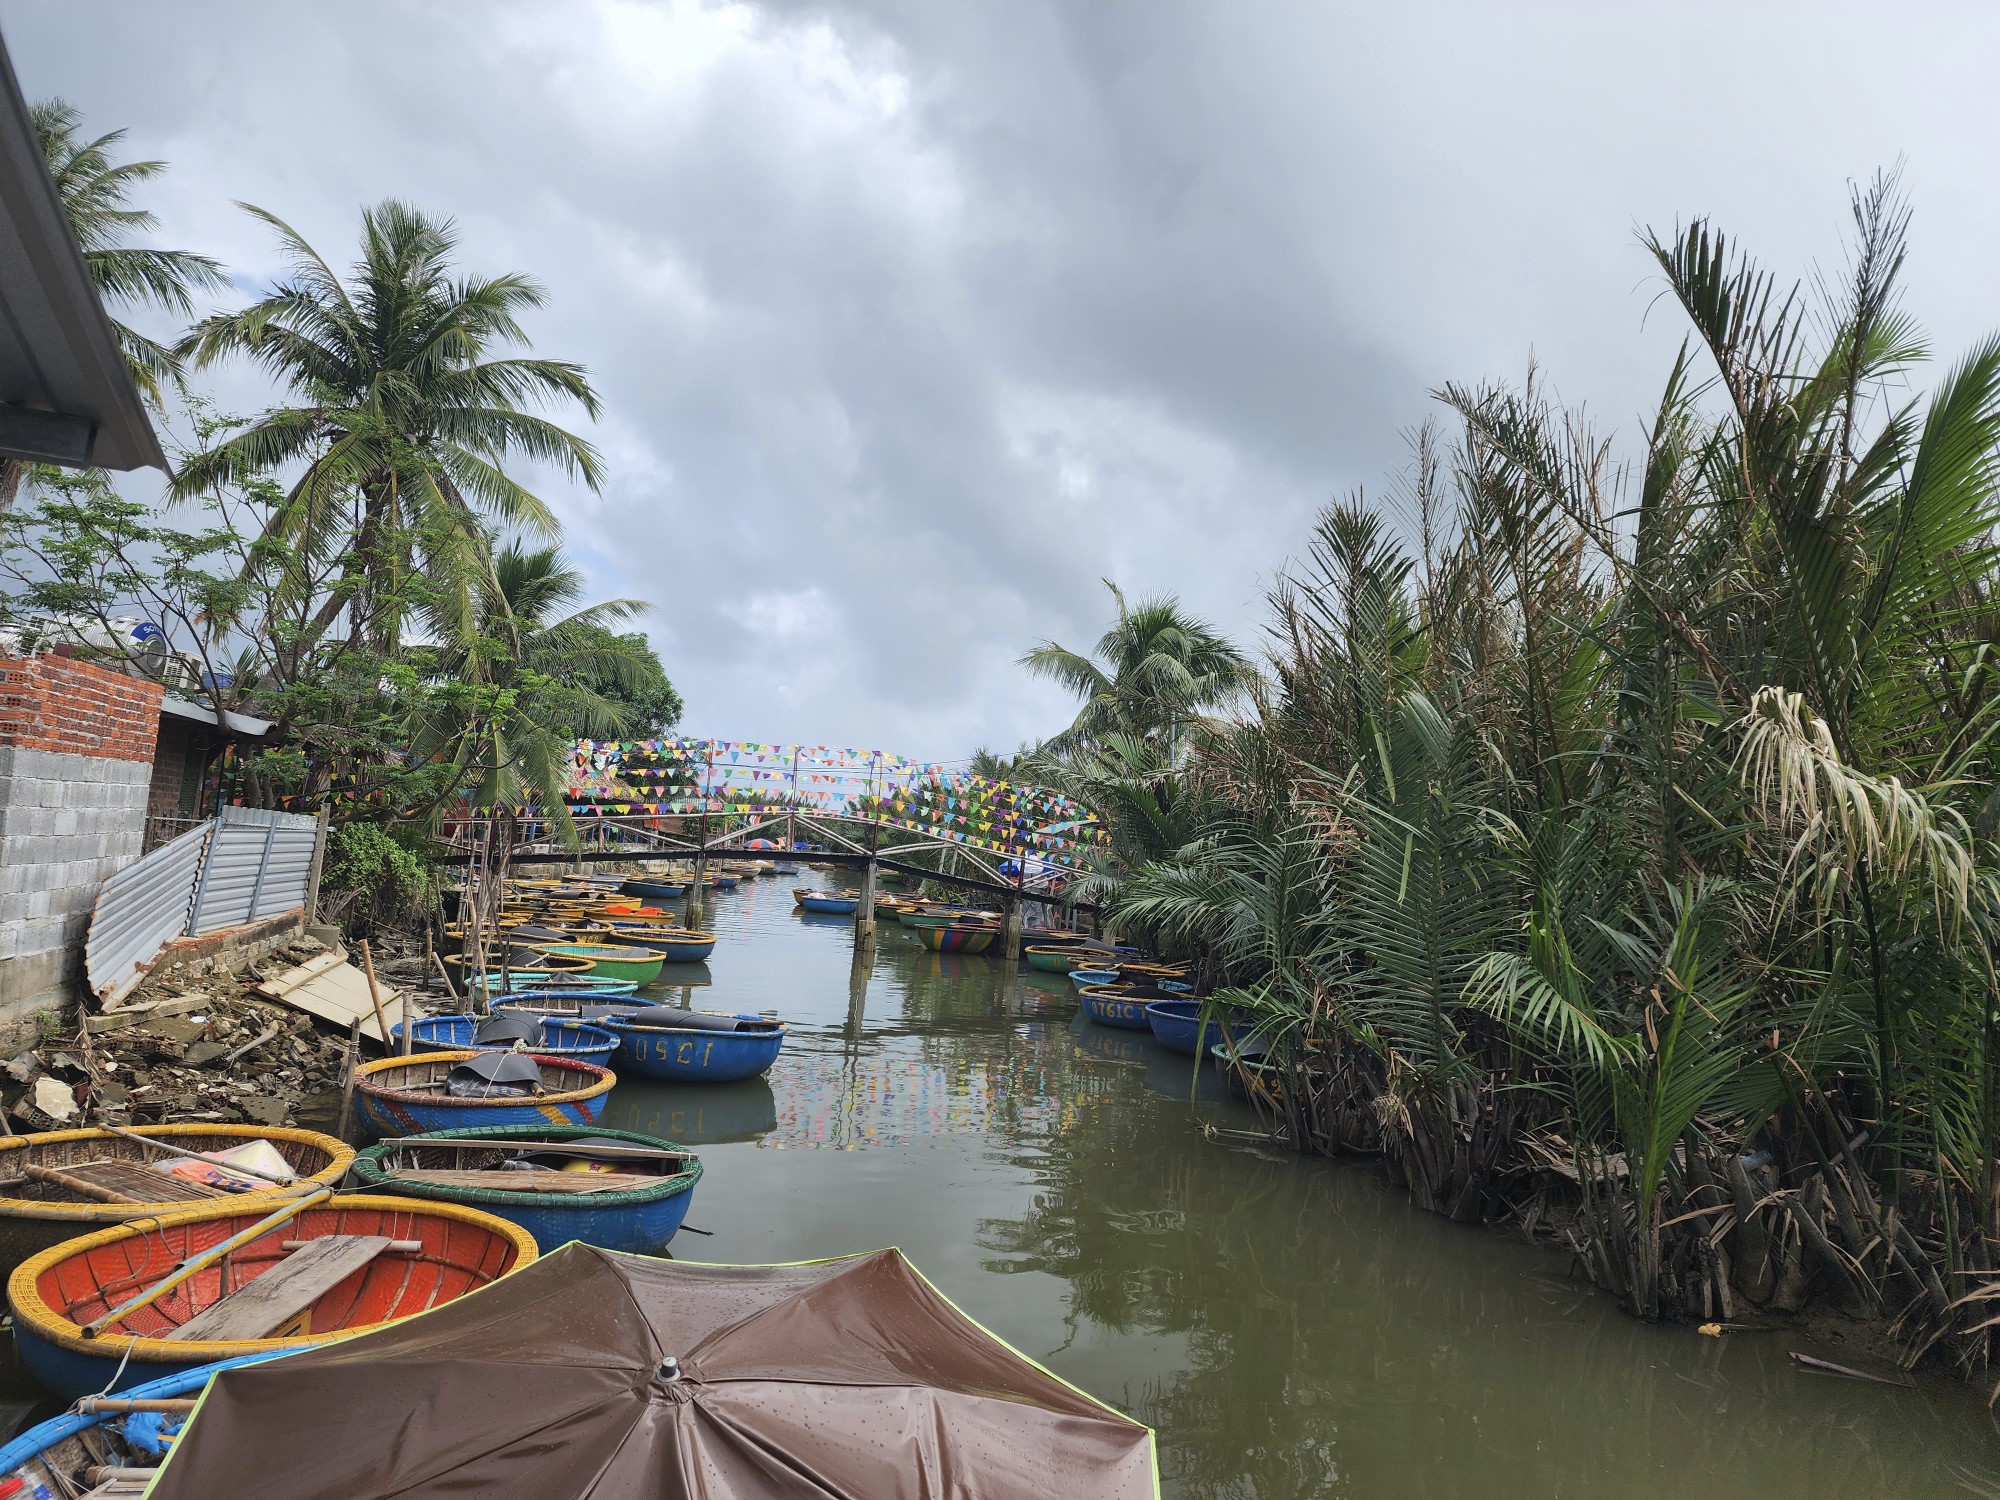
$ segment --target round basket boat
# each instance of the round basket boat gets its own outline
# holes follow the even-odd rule
[[[1150,1001],[1145,1008],[1148,1023],[1155,1037],[1164,1046],[1173,1051],[1200,1058],[1241,1028],[1227,1024],[1219,1012],[1212,1011],[1204,1025],[1201,1018],[1206,1002],[1190,999]]]
[[[859,897],[821,891],[799,890],[794,892],[796,905],[802,910],[809,913],[835,915],[851,915],[858,909]]]
[[[503,1218],[529,1232],[540,1246],[550,1250],[573,1239],[615,1250],[646,1254],[666,1246],[682,1225],[703,1170],[699,1158],[682,1146],[646,1135],[594,1127],[541,1127],[525,1131],[512,1127],[480,1127],[424,1134],[374,1146],[360,1154],[355,1166],[355,1178],[366,1191],[465,1204]],[[389,1176],[390,1170],[431,1168],[463,1173],[494,1167],[516,1152],[478,1148],[485,1141],[529,1138],[537,1142],[608,1141],[675,1154],[676,1160],[654,1164],[666,1168],[636,1187],[594,1189],[587,1193],[514,1190],[457,1182],[446,1184]]]
[[[533,1237],[518,1226],[473,1208],[395,1197],[349,1196],[301,1211],[230,1253],[226,1272],[219,1261],[90,1339],[82,1327],[164,1278],[184,1259],[258,1224],[278,1206],[272,1203],[215,1205],[105,1229],[39,1252],[13,1271],[7,1289],[18,1351],[42,1385],[64,1403],[99,1390],[129,1387],[225,1358],[319,1345],[427,1310],[486,1284],[538,1257]],[[210,1338],[195,1333],[219,1325],[211,1308],[228,1308],[231,1292],[282,1266],[293,1247],[332,1236],[378,1237],[391,1242],[311,1300],[295,1318],[301,1330],[276,1336]],[[226,1322],[252,1327],[231,1308]],[[392,1242],[419,1244],[417,1251],[398,1250]],[[169,1337],[188,1326],[189,1337]]]
[[[381,1059],[358,1068],[354,1082],[355,1102],[362,1119],[377,1136],[392,1137],[479,1125],[522,1126],[593,1124],[600,1115],[617,1076],[607,1068],[575,1060],[526,1053],[539,1065],[546,1093],[531,1096],[460,1098],[445,1093],[444,1079],[458,1063],[482,1055],[471,1049]]]
[[[416,1052],[435,1052],[466,1049],[483,1050],[512,1050],[512,1042],[483,1044],[476,1040],[477,1029],[486,1018],[468,1014],[446,1014],[419,1019],[412,1024],[412,1049]],[[585,1025],[566,1032],[546,1023],[531,1048],[537,1055],[576,1059],[601,1065],[608,1064],[617,1046],[617,1038],[610,1033]],[[391,1027],[392,1037],[399,1042],[403,1028],[400,1021]],[[547,1013],[536,1012],[537,1019]]]
[[[684,882],[644,880],[635,878],[624,881],[621,889],[627,894],[651,899],[672,900],[685,897],[689,886]]]
[[[147,1216],[189,1211],[216,1203],[217,1199],[176,1194],[176,1178],[161,1174],[159,1199],[105,1203],[49,1180],[23,1180],[27,1166],[60,1170],[106,1161],[144,1166],[183,1159],[166,1150],[151,1150],[130,1138],[99,1129],[74,1129],[0,1139],[0,1180],[10,1181],[7,1197],[0,1197],[0,1263],[9,1269],[33,1253],[86,1232]],[[311,1185],[332,1185],[345,1174],[355,1157],[355,1149],[330,1135],[304,1130],[253,1125],[182,1124],[145,1127],[139,1132],[190,1152],[215,1153],[263,1140],[275,1148],[301,1180]],[[226,1196],[229,1204],[257,1204],[292,1190],[276,1188]]]
[[[644,938],[644,943],[667,964],[698,964],[716,949],[716,934],[712,932],[695,932],[690,928],[683,928],[678,932],[658,932],[649,938]]]
[[[781,1022],[751,1014],[738,1014],[731,1018],[746,1026],[740,1031],[723,1031],[697,1027],[642,1026],[622,1017],[605,1017],[598,1023],[618,1037],[620,1045],[617,1056],[620,1067],[638,1076],[664,1081],[723,1083],[759,1076],[769,1070],[781,1051],[787,1027]]]
[[[577,958],[589,961],[591,975],[610,979],[627,980],[642,988],[658,978],[662,962],[660,956],[646,949],[617,944],[591,943],[545,945],[539,950],[550,956]]]
[[[938,926],[922,926],[917,929],[920,940],[926,949],[943,953],[973,955],[985,953],[998,935],[998,929],[982,925],[942,925]]]
[[[1116,970],[1086,968],[1071,970],[1068,977],[1079,991],[1088,987],[1116,984],[1118,977]]]
[[[591,972],[588,960],[555,957],[542,952],[527,942],[503,942],[489,946],[486,956],[488,964],[504,964],[517,971],[586,976]],[[441,960],[450,973],[464,982],[462,977],[473,973],[477,967],[474,960],[462,954],[442,955]]]
[[[1073,948],[1066,946],[1026,946],[1023,956],[1030,968],[1052,973],[1065,974],[1071,972],[1079,957]]]
[[[41,1496],[85,1495],[84,1471],[101,1466],[143,1469],[155,1467],[184,1422],[175,1415],[113,1410],[90,1413],[70,1412],[45,1420],[0,1446],[0,1489],[8,1479],[19,1480],[25,1488],[7,1492],[39,1500]],[[122,1394],[131,1401],[170,1401],[200,1397],[209,1380],[222,1371],[279,1357],[283,1350],[212,1363],[127,1388]]]
[[[640,1000],[630,995],[543,993],[533,992],[495,1000],[491,1007],[491,1014],[595,1022],[604,1017],[627,1016],[649,1007],[651,1002]]]
[[[1151,1030],[1145,1008],[1151,1000],[1161,998],[1156,992],[1142,995],[1126,993],[1110,986],[1093,985],[1081,988],[1080,999],[1084,1012],[1090,1020],[1099,1024],[1122,1029],[1145,1031]]]
[[[631,996],[639,986],[630,981],[616,980],[581,974],[556,974],[538,970],[511,969],[505,972],[494,971],[469,981],[471,986],[487,990],[496,995],[515,994],[599,996]]]

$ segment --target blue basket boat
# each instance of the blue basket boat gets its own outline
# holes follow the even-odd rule
[[[1087,987],[1116,984],[1118,977],[1116,970],[1090,969],[1078,969],[1070,971],[1068,977],[1079,991]]]
[[[445,1078],[458,1063],[483,1055],[471,1049],[390,1057],[363,1065],[354,1076],[354,1097],[361,1119],[377,1137],[393,1137],[474,1126],[592,1125],[598,1118],[617,1076],[609,1069],[578,1060],[529,1054],[540,1067],[545,1093],[516,1097],[458,1098],[445,1093]]]
[[[639,1000],[630,996],[600,995],[536,995],[530,994],[495,1001],[491,1008],[494,1015],[578,1021],[595,1023],[606,1017],[628,1016],[650,1007],[652,1002]]]
[[[163,1459],[168,1445],[189,1418],[180,1413],[114,1411],[86,1414],[73,1412],[47,1419],[0,1446],[0,1490],[30,1500],[85,1492],[84,1469],[104,1465],[130,1469],[154,1468]],[[212,1376],[221,1371],[282,1357],[287,1351],[269,1351],[221,1360],[147,1381],[119,1393],[126,1401],[164,1401],[198,1397]],[[6,1489],[9,1480],[21,1482],[18,1488]]]
[[[1222,1043],[1230,1031],[1219,1014],[1211,1013],[1205,1026],[1200,1021],[1205,1002],[1189,999],[1151,1001],[1145,1008],[1146,1019],[1156,1039],[1164,1046],[1178,1053],[1199,1057],[1206,1055],[1211,1048]]]
[[[621,1251],[648,1253],[664,1248],[681,1228],[703,1169],[698,1157],[684,1147],[651,1136],[602,1128],[546,1125],[524,1130],[516,1127],[478,1127],[410,1136],[369,1148],[356,1159],[355,1176],[367,1191],[456,1203],[504,1218],[532,1234],[538,1246],[552,1249],[571,1240]],[[655,1153],[653,1160],[631,1162],[628,1167],[648,1179],[631,1187],[600,1187],[587,1193],[536,1191],[525,1181],[517,1188],[505,1181],[551,1175],[508,1170],[501,1163],[531,1153],[486,1143],[524,1140],[557,1145],[585,1142]],[[499,1185],[469,1185],[464,1178],[437,1184],[402,1174],[426,1170],[491,1174]],[[627,1170],[628,1164],[613,1161],[612,1170]]]
[[[698,963],[711,955],[717,943],[716,934],[688,929],[655,929],[652,933],[643,935],[628,929],[620,931],[617,940],[620,944],[646,948],[667,963]]]
[[[712,932],[695,932],[690,928],[663,933],[651,938],[632,938],[632,942],[643,942],[669,964],[698,964],[716,949],[716,934]]]
[[[745,1028],[733,1031],[715,1030],[696,1025],[676,1026],[643,1025],[630,1018],[606,1018],[600,1023],[619,1038],[618,1066],[632,1075],[657,1080],[688,1083],[725,1083],[758,1076],[768,1071],[780,1053],[786,1031],[784,1023],[751,1014],[731,1016]]]
[[[795,893],[795,902],[801,910],[812,913],[839,915],[852,915],[858,910],[859,897],[821,891],[800,890]]]
[[[622,882],[620,889],[624,894],[662,900],[672,900],[684,897],[687,893],[687,883],[629,878]]]
[[[566,1030],[548,1020],[546,1012],[536,1011],[535,1018],[541,1021],[541,1035],[528,1044],[539,1055],[574,1058],[601,1065],[608,1065],[617,1046],[617,1038],[609,1032],[585,1025]],[[511,1049],[512,1042],[479,1043],[476,1039],[477,1030],[485,1018],[467,1014],[446,1014],[419,1019],[412,1025],[412,1048],[416,1053],[466,1049]],[[403,1025],[399,1022],[392,1026],[392,1037],[399,1043]]]
[[[1092,1021],[1102,1025],[1123,1029],[1145,1031],[1151,1029],[1146,1013],[1147,1004],[1158,996],[1125,993],[1108,986],[1093,985],[1081,988],[1080,999],[1085,1015]]]
[[[496,996],[517,994],[601,996],[631,996],[638,988],[635,981],[610,979],[592,975],[549,971],[515,969],[505,972],[495,971],[472,978],[470,988],[484,990]]]

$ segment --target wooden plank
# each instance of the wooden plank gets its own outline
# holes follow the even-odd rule
[[[200,994],[133,1006],[112,1008],[102,1015],[87,1018],[87,1032],[92,1035],[109,1033],[152,1020],[209,1009],[216,1003],[212,995]]]
[[[133,1500],[144,1495],[157,1475],[157,1470],[128,1468],[92,1471],[101,1478],[95,1486],[82,1496],[80,1500]]]
[[[274,1337],[306,1313],[313,1303],[339,1283],[383,1254],[393,1242],[388,1236],[329,1235],[315,1239],[280,1263],[214,1303],[165,1336],[169,1340],[248,1340]]]
[[[297,1010],[344,1028],[357,1020],[374,1021],[376,1003],[370,993],[365,975],[339,954],[320,955],[258,986],[258,992]],[[384,987],[379,998],[385,1009],[401,992]]]
[[[659,1177],[639,1174],[547,1171],[415,1169],[393,1170],[387,1174],[392,1181],[417,1183],[444,1188],[474,1188],[513,1192],[580,1194],[629,1188],[659,1182]]]

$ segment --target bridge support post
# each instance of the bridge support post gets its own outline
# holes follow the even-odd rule
[[[1009,896],[1005,902],[1003,925],[1003,957],[1009,961],[1017,961],[1022,957],[1023,921],[1023,912],[1020,900]]]
[[[855,928],[857,945],[864,945],[874,942],[876,935],[875,903],[878,869],[877,862],[871,857],[863,868],[863,879],[856,912]]]

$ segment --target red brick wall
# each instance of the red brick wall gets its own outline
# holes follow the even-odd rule
[[[180,801],[189,758],[194,753],[192,728],[184,721],[162,715],[152,761],[153,767],[147,811],[148,819],[181,816]]]
[[[52,655],[29,658],[0,656],[0,745],[149,764],[157,739],[163,688],[90,663]]]

